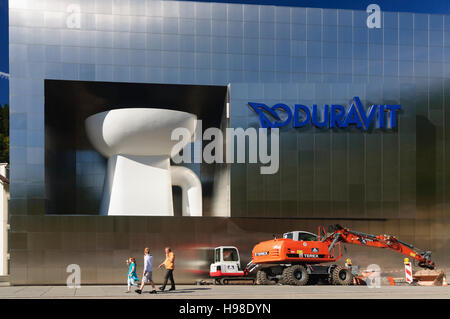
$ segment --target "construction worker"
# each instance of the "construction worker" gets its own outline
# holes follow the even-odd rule
[[[352,268],[352,262],[350,258],[348,258],[346,259],[345,268],[350,269],[351,272]],[[356,276],[353,276],[353,283],[354,285],[358,285],[359,284],[358,279]]]
[[[352,266],[352,262],[350,258],[346,259],[345,267],[347,268],[351,268]]]

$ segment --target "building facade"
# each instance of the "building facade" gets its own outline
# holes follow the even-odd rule
[[[450,138],[450,16],[381,11],[381,28],[368,28],[367,11],[179,1],[127,0],[52,0],[38,1],[10,1],[9,17],[10,51],[10,225],[9,242],[11,283],[17,284],[66,283],[66,265],[79,264],[82,271],[82,283],[121,283],[125,272],[124,260],[131,255],[139,258],[144,247],[150,246],[155,257],[163,259],[163,248],[170,244],[177,254],[179,282],[186,282],[205,277],[212,247],[220,245],[237,245],[244,261],[250,258],[251,247],[257,242],[292,229],[315,231],[319,225],[340,223],[363,232],[392,234],[421,248],[433,250],[437,265],[445,267],[449,261],[448,205],[450,198],[449,142]],[[317,127],[309,124],[299,128],[288,125],[280,129],[280,162],[277,174],[261,175],[258,164],[188,164],[202,180],[204,217],[119,217],[97,216],[105,172],[105,160],[87,141],[83,126],[85,117],[101,111],[126,107],[159,107],[194,112],[203,122],[203,127],[238,128],[260,127],[259,116],[249,107],[249,103],[262,103],[270,107],[281,102],[294,111],[294,105],[347,105],[358,96],[366,109],[371,105],[401,105],[395,128],[362,130],[353,126],[342,128]],[[387,267],[401,267],[401,257],[370,249],[349,247],[349,255],[362,265],[378,262]]]

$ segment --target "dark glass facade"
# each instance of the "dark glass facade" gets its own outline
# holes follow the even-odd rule
[[[259,165],[232,165],[231,171],[232,216],[249,217],[353,218],[359,219],[416,218],[416,204],[422,201],[422,193],[416,188],[423,183],[432,183],[420,170],[423,152],[430,154],[430,148],[435,148],[434,130],[426,119],[416,119],[416,106],[422,98],[416,90],[414,84],[395,82],[386,83],[370,82],[366,84],[331,84],[327,83],[309,84],[231,84],[231,127],[259,127],[259,117],[245,105],[247,100],[267,103],[271,106],[281,102],[293,108],[293,104],[319,105],[319,111],[325,105],[347,105],[354,95],[371,104],[400,104],[403,108],[398,114],[397,126],[391,129],[371,127],[366,132],[354,125],[344,128],[319,128],[309,124],[300,128],[294,128],[289,125],[280,130],[280,168],[278,173],[273,175],[260,175]],[[415,143],[417,138],[427,140],[426,144]],[[428,164],[427,172],[437,169]]]

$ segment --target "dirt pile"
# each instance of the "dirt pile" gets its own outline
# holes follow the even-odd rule
[[[444,271],[443,271],[439,269],[432,270],[428,269],[423,269],[416,272],[415,273],[413,277],[417,281],[419,285],[430,286],[441,286],[443,285],[445,281],[445,276],[446,278]]]
[[[413,274],[416,276],[436,276],[443,272],[442,270],[438,269],[430,270],[432,269],[420,269]]]

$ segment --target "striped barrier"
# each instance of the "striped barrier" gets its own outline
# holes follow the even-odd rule
[[[411,283],[413,282],[412,267],[411,262],[405,262],[405,276],[406,282],[410,284]]]

